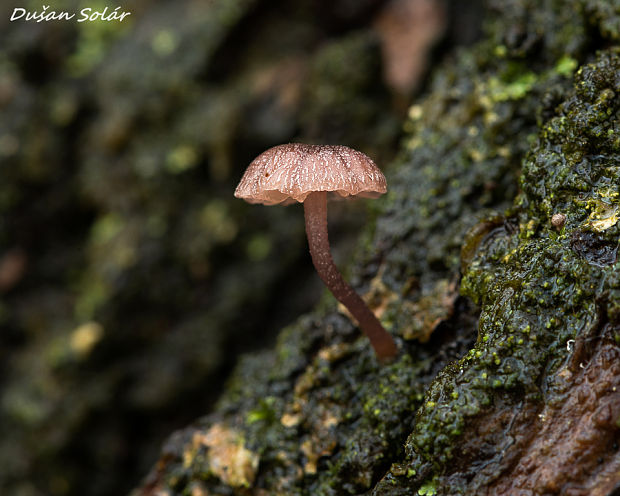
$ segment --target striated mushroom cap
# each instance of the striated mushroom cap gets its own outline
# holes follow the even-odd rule
[[[310,193],[321,191],[334,192],[344,197],[352,195],[375,198],[386,192],[386,180],[381,171],[369,157],[360,152],[345,146],[337,145],[314,145],[295,143],[274,146],[264,152],[250,163],[233,195],[252,203],[261,203],[266,205],[289,204],[295,201],[303,202]]]

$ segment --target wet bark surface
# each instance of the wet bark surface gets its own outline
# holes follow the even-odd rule
[[[410,108],[403,148],[388,176],[390,194],[375,209],[375,223],[365,234],[350,272],[387,328],[400,340],[401,356],[395,364],[379,366],[349,320],[329,301],[282,332],[274,352],[244,358],[214,413],[175,436],[137,494],[179,494],[185,491],[222,494],[613,494],[619,483],[618,371],[617,164],[620,149],[617,136],[620,59],[606,4],[594,2],[534,4],[490,1],[484,40],[469,49],[456,50],[436,73],[426,95]],[[235,433],[234,443],[252,455],[212,460],[213,444],[196,441],[200,433],[224,426]],[[562,214],[564,222],[551,221],[555,214]],[[230,469],[243,476],[230,480]]]
[[[11,494],[118,494],[197,495],[614,494],[620,482],[619,425],[620,272],[617,267],[619,160],[620,16],[615,2],[490,0],[465,12],[461,3],[443,3],[444,41],[431,54],[429,44],[408,53],[429,55],[433,74],[407,88],[393,86],[384,70],[408,55],[392,46],[403,34],[393,12],[415,12],[397,2],[270,2],[217,0],[199,8],[192,2],[135,4],[127,26],[0,22],[0,156],[0,368],[0,492]],[[367,152],[386,172],[389,194],[362,207],[330,208],[330,240],[353,241],[344,273],[399,345],[399,357],[388,365],[379,364],[362,333],[328,293],[322,295],[307,252],[301,209],[251,206],[231,197],[244,167],[262,150],[288,140],[344,144]],[[483,29],[464,29],[462,20],[472,13]],[[420,91],[401,116],[408,90]],[[474,45],[463,46],[478,30],[483,34]]]

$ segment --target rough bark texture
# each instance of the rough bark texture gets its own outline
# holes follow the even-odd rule
[[[202,9],[194,2],[138,2],[129,29],[79,24],[18,24],[0,17],[0,295],[0,493],[24,495],[116,495],[135,485],[135,494],[204,495],[616,494],[620,483],[620,268],[617,261],[619,200],[620,10],[617,0],[486,0],[483,40],[472,46],[449,48],[464,26],[470,2],[446,3],[458,17],[423,96],[410,107],[399,157],[387,167],[389,195],[370,204],[371,221],[361,236],[347,279],[362,293],[405,351],[396,362],[382,367],[357,328],[327,293],[317,307],[280,332],[276,346],[243,356],[215,407],[212,402],[240,344],[276,329],[308,304],[300,295],[317,279],[308,270],[300,283],[287,274],[297,274],[305,248],[301,210],[255,207],[231,198],[234,185],[251,159],[269,146],[294,139],[345,144],[364,150],[383,165],[393,149],[399,126],[381,79],[378,37],[369,28],[385,1],[285,1],[217,0]],[[163,435],[209,411],[205,417],[172,435],[144,481]],[[564,224],[550,221],[557,213],[565,215]]]
[[[455,52],[435,74],[427,95],[411,108],[401,157],[390,170],[388,200],[378,202],[374,227],[367,230],[352,271],[354,284],[365,291],[385,325],[401,338],[406,352],[395,364],[380,366],[349,320],[329,301],[282,332],[275,350],[244,358],[214,412],[171,438],[139,494],[367,494],[382,495],[437,494],[611,494],[620,487],[620,333],[618,248],[620,63],[618,2],[491,0],[483,42]],[[213,429],[226,431],[226,437],[203,439]],[[223,446],[236,449],[230,458],[217,455]],[[564,225],[550,223],[556,213],[565,215]]]
[[[0,15],[0,495],[104,495],[128,493],[148,471],[170,431],[187,424],[211,408],[239,352],[271,345],[278,330],[314,305],[322,291],[307,253],[302,209],[250,207],[231,195],[248,162],[268,147],[293,140],[344,143],[366,151],[382,163],[393,154],[401,120],[390,107],[390,95],[381,80],[380,45],[367,23],[382,1],[286,1],[256,0],[174,1],[143,0],[122,3],[133,14],[124,22],[9,22],[12,6],[4,1]],[[332,210],[335,241],[350,230],[361,210]],[[68,11],[97,6],[76,0],[39,5]]]

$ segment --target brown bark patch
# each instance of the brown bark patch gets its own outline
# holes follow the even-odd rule
[[[548,389],[565,391],[552,401],[549,401],[538,415],[538,421],[532,424],[529,441],[520,447],[522,451],[518,461],[495,482],[488,491],[488,495],[525,494],[560,494],[570,496],[603,496],[609,494],[620,480],[620,350],[615,343],[605,342],[596,351],[589,362],[575,372],[564,366],[556,375]]]

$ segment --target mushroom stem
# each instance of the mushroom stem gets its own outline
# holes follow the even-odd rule
[[[384,328],[363,300],[343,278],[332,258],[329,244],[327,226],[327,192],[311,192],[304,201],[304,209],[306,232],[313,263],[320,277],[338,301],[344,305],[358,322],[360,327],[369,339],[379,359],[384,360],[394,357],[398,352],[393,338]]]

